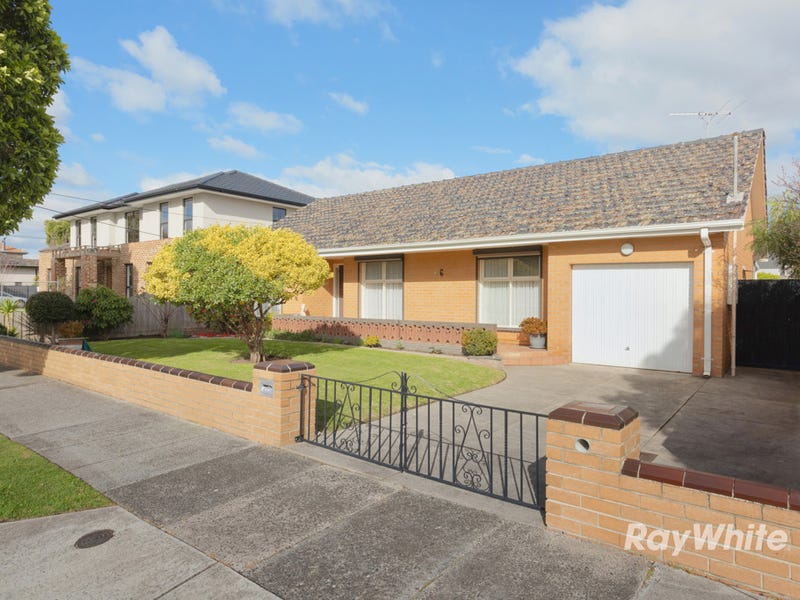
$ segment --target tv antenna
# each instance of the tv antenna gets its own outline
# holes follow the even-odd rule
[[[705,137],[708,137],[710,128],[713,121],[719,117],[731,116],[734,110],[724,111],[722,110],[731,102],[728,100],[716,111],[681,112],[677,112],[669,113],[669,116],[681,116],[679,117],[690,116],[697,117],[705,123]],[[736,108],[738,108],[745,102],[741,102]]]

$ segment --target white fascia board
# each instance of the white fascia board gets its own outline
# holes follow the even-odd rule
[[[390,245],[380,245],[317,249],[320,256],[327,258],[337,258],[363,254],[378,255],[387,254],[463,250],[511,247],[523,245],[535,245],[562,242],[571,242],[626,238],[659,237],[668,236],[697,235],[701,229],[706,228],[711,233],[744,229],[744,220],[740,219],[729,220],[659,225],[616,228],[592,230],[572,231],[477,238],[458,240],[450,240]]]

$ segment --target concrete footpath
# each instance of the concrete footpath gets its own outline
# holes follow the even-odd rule
[[[302,444],[287,450],[272,449],[39,376],[0,367],[0,431],[72,472],[112,498],[120,506],[0,524],[0,598],[407,598],[688,599],[721,600],[753,597],[732,588],[599,545],[579,541],[545,529],[539,513]],[[109,542],[81,550],[73,546],[80,536],[102,528],[115,531]]]

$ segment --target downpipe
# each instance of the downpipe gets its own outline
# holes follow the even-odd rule
[[[704,280],[703,284],[704,296],[704,308],[703,327],[704,333],[703,337],[704,341],[703,348],[703,377],[711,377],[711,341],[712,319],[712,248],[708,228],[702,228],[700,231],[700,237],[704,247]]]

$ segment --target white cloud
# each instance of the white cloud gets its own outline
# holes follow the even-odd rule
[[[265,0],[266,15],[269,20],[288,27],[300,22],[338,26],[345,20],[366,20],[374,18],[387,11],[390,7],[388,3],[382,0]]]
[[[505,107],[502,109],[504,114],[511,117],[516,117],[521,115],[525,113],[534,114],[538,114],[538,110],[535,103],[531,102],[526,102],[515,108],[511,108]]]
[[[488,154],[498,155],[501,154],[508,154],[512,153],[510,149],[477,145],[471,147],[472,150]]]
[[[70,186],[81,187],[90,187],[98,185],[99,181],[90,175],[82,165],[76,161],[71,164],[67,164],[63,163],[59,165],[57,176],[58,183]]]
[[[526,153],[522,153],[515,162],[518,164],[527,166],[544,164],[546,162],[544,159],[536,157]]]
[[[273,132],[296,133],[302,129],[302,122],[292,115],[263,110],[259,107],[253,104],[244,102],[235,102],[230,105],[229,112],[238,125],[249,128],[254,128],[264,132]]]
[[[384,41],[393,43],[398,42],[398,39],[391,28],[388,23],[384,22],[380,25],[381,34]]]
[[[369,108],[368,103],[355,100],[353,97],[345,93],[340,93],[330,92],[329,95],[335,102],[344,108],[360,115],[365,115]]]
[[[431,58],[431,63],[434,68],[439,69],[443,67],[445,60],[443,54],[437,51],[432,53]]]
[[[262,157],[262,153],[253,146],[228,135],[220,137],[212,137],[208,138],[208,144],[214,149],[233,153],[243,158],[252,159]]]
[[[101,133],[97,132],[96,133],[92,133],[90,137],[94,141],[98,143],[102,143],[106,141],[106,140],[105,136]]]
[[[47,109],[47,113],[54,118],[55,125],[65,138],[69,138],[73,135],[68,123],[69,119],[71,115],[71,111],[68,105],[68,98],[65,92],[61,88],[54,95],[52,104]]]
[[[370,162],[362,162],[347,154],[338,154],[332,157],[327,157],[310,166],[296,166],[283,169],[281,176],[276,182],[316,197],[325,197],[452,178],[456,176],[452,170],[442,165],[418,162],[400,171],[391,166]]]
[[[161,112],[169,105],[184,107],[200,104],[206,95],[220,96],[226,91],[210,66],[201,58],[179,49],[174,38],[164,27],[159,26],[154,29],[139,34],[139,43],[132,40],[122,40],[120,44],[148,73],[147,77],[131,71],[99,65],[79,57],[73,57],[72,64],[74,71],[89,87],[106,91],[111,96],[114,106],[126,112]]]
[[[160,177],[145,177],[141,179],[140,184],[141,191],[146,191],[197,178],[201,176],[200,174],[196,174],[183,171],[184,172],[176,172]]]
[[[714,111],[722,107],[735,108],[734,115],[713,124],[709,134],[716,135],[738,129],[766,127],[771,141],[782,144],[791,142],[798,127],[796,106],[800,105],[800,39],[795,25],[800,19],[800,5],[794,0],[769,0],[756,4],[748,2],[677,0],[629,0],[619,6],[593,4],[575,16],[549,22],[538,44],[510,64],[516,71],[532,79],[542,92],[536,106],[540,114],[562,116],[576,135],[618,146],[667,142],[704,136],[705,127],[697,118],[668,116],[669,112]]]
[[[153,79],[163,87],[175,103],[183,105],[197,104],[206,92],[216,97],[225,93],[225,89],[209,64],[201,58],[178,48],[176,40],[164,27],[158,26],[151,31],[145,31],[139,35],[139,43],[132,40],[124,40],[120,42],[123,48],[144,67],[149,71]]]

